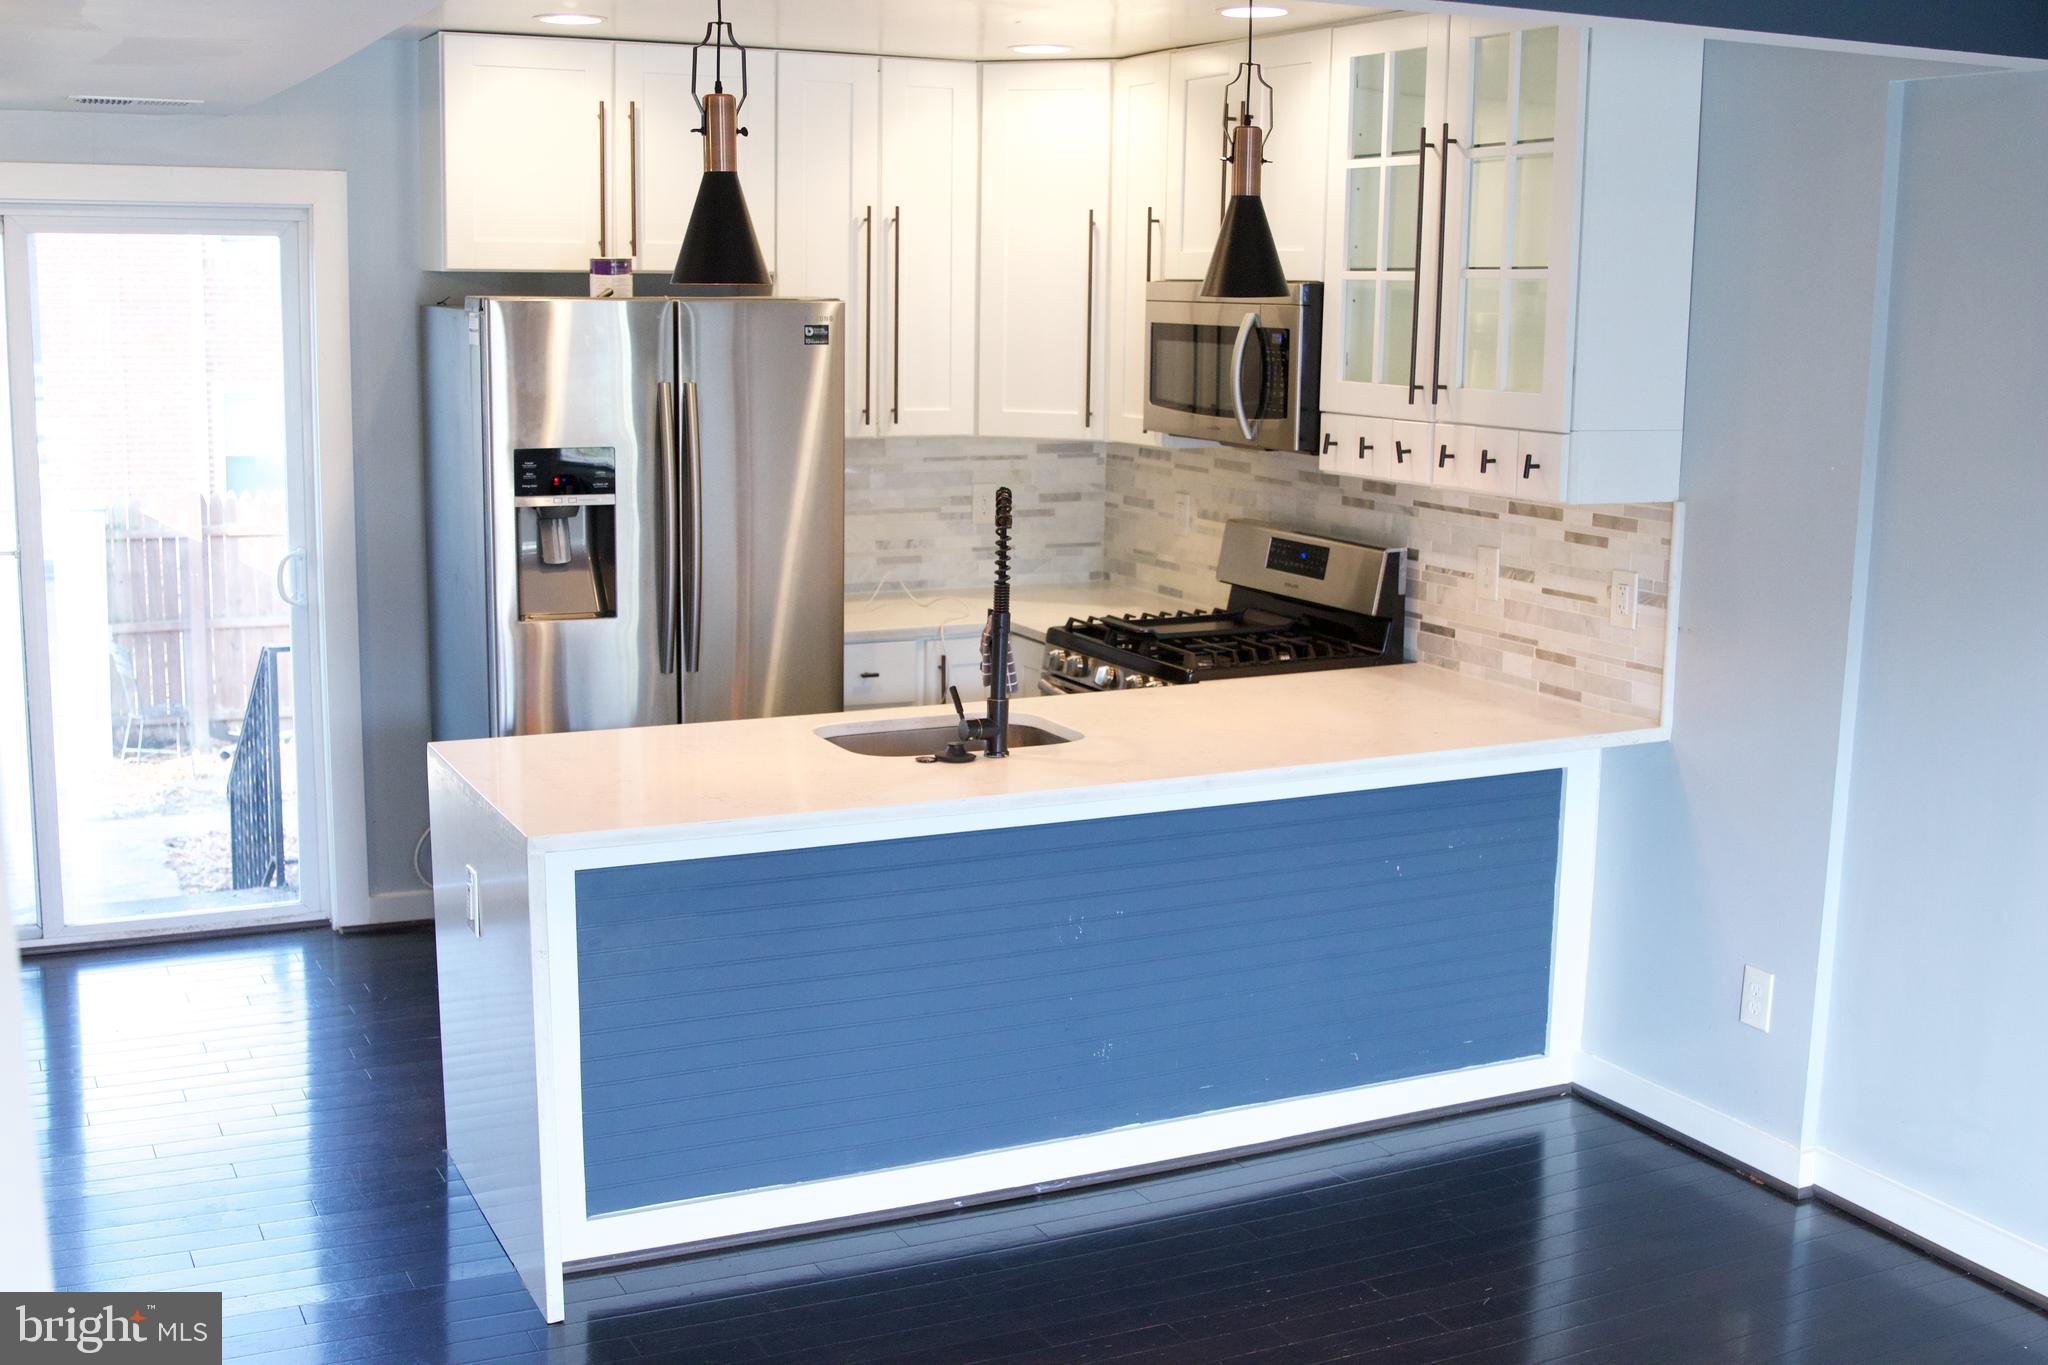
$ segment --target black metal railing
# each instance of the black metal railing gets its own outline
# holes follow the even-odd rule
[[[286,885],[286,850],[283,806],[278,657],[289,645],[263,645],[250,688],[228,780],[231,832],[232,885],[236,889]]]

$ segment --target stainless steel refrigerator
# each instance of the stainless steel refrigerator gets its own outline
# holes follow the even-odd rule
[[[621,300],[481,297],[427,309],[431,619],[435,739],[455,739],[837,711],[842,707],[844,466],[841,304],[836,301],[726,298]]]

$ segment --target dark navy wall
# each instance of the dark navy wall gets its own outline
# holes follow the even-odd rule
[[[1541,9],[1595,17],[1615,17],[1700,25],[1768,34],[1876,43],[1967,53],[2048,58],[2048,3],[2037,0],[1779,0],[1623,0],[1549,0]],[[1474,0],[1518,9],[1529,8],[1517,0]]]
[[[1562,774],[1552,771],[1360,793],[578,873],[577,886],[587,1204],[590,1213],[860,1172],[1537,1054],[1545,1048]]]

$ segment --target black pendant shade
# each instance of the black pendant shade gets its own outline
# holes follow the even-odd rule
[[[737,173],[737,140],[747,132],[739,123],[739,112],[747,97],[746,52],[723,18],[721,0],[718,15],[692,53],[691,90],[702,120],[696,131],[704,137],[704,172],[670,283],[692,292],[731,295],[766,295],[772,291],[772,279],[756,238]],[[723,60],[728,47],[736,54],[740,73],[740,95],[728,93],[722,80]],[[698,57],[709,47],[713,90],[698,97]]]
[[[745,203],[736,170],[707,170],[703,176],[671,280],[674,285],[733,293],[768,293],[772,282]]]
[[[1231,196],[1200,292],[1205,297],[1231,299],[1269,299],[1287,294],[1287,282],[1260,197],[1253,193]]]

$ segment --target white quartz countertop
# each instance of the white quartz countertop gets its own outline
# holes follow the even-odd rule
[[[1080,734],[1075,742],[1016,750],[1006,759],[947,766],[848,753],[815,733],[822,727],[869,727],[898,717],[951,718],[948,708],[931,707],[442,743],[432,746],[433,766],[450,771],[539,849],[590,847],[746,830],[782,830],[943,814],[978,820],[1005,812],[1094,804],[1131,809],[1131,798],[1171,797],[1308,774],[1348,777],[1501,758],[1551,755],[1663,739],[1665,732],[1644,722],[1461,677],[1420,663],[1115,692],[1018,698],[1011,721],[1038,719]]]
[[[890,585],[879,593],[853,593],[846,598],[845,629],[849,641],[937,631],[942,628],[961,627],[979,631],[991,601],[991,585],[916,591],[915,596]],[[1069,617],[1167,610],[1191,606],[1220,606],[1227,589],[1219,585],[1217,602],[1189,604],[1134,588],[1100,584],[1013,586],[1011,605],[1013,627],[1042,639],[1048,629],[1064,624]]]

